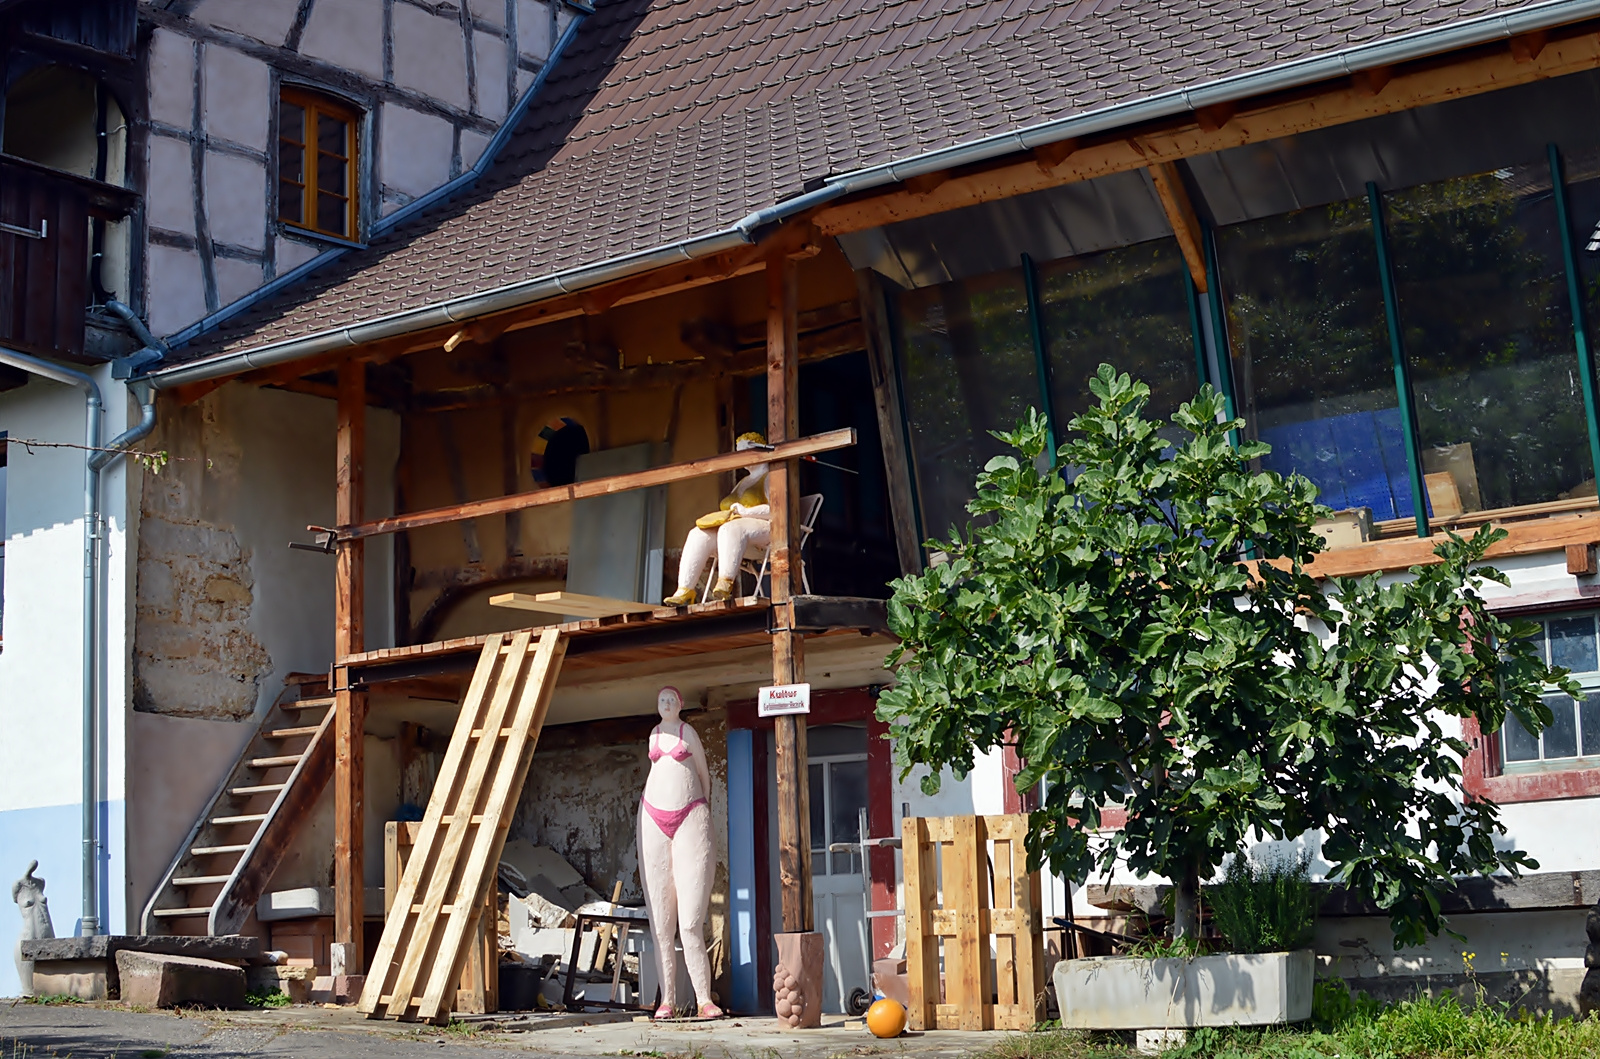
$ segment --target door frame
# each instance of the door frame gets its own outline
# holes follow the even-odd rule
[[[887,725],[875,717],[877,687],[812,691],[808,726],[865,722],[867,737],[868,831],[875,836],[899,834],[895,816],[893,771]],[[774,727],[773,719],[759,717],[754,699],[728,704],[728,729],[752,731],[751,821],[754,838],[754,918],[756,938],[771,938],[773,931],[771,912],[772,879],[769,864],[771,836],[768,821],[769,810],[766,775],[769,764],[764,735]],[[891,847],[870,851],[872,907],[875,911],[897,908],[899,884],[895,852]],[[772,944],[755,944],[757,990],[764,1010],[771,1010],[770,984],[774,959]],[[894,917],[877,917],[871,920],[873,960],[884,958],[896,943]]]

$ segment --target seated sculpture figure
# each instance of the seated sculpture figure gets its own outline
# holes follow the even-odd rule
[[[748,468],[720,504],[718,511],[701,517],[685,539],[675,592],[663,601],[668,605],[685,605],[697,602],[697,585],[708,561],[715,557],[717,564],[717,580],[709,595],[712,600],[725,600],[732,597],[741,562],[748,548],[766,548],[770,539],[770,507],[766,491],[768,465],[763,463]],[[750,431],[736,438],[736,452],[765,445],[764,435]]]

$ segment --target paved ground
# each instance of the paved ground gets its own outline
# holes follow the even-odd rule
[[[859,1020],[826,1019],[823,1029],[798,1033],[780,1030],[773,1019],[739,1019],[662,1026],[628,1016],[501,1016],[454,1026],[450,1030],[362,1018],[352,1010],[307,1007],[241,1012],[136,1013],[113,1005],[48,1006],[0,1000],[0,1059],[183,1059],[187,1057],[305,1057],[309,1059],[344,1059],[351,1056],[403,1059],[461,1053],[475,1059],[528,1059],[530,1054],[579,1057],[614,1056],[708,1059],[852,1059],[876,1055],[889,1059],[960,1059],[988,1050],[1006,1034],[949,1031],[878,1041],[871,1037]]]

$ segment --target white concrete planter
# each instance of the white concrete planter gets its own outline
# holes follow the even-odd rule
[[[1282,1024],[1310,1018],[1315,961],[1312,949],[1289,952],[1155,959],[1120,956],[1058,961],[1053,975],[1062,1027],[1083,1029],[1143,1029]]]

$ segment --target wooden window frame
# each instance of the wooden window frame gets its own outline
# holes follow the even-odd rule
[[[359,242],[360,195],[359,188],[359,159],[361,110],[350,103],[299,86],[283,85],[279,92],[279,104],[287,103],[302,108],[305,114],[303,132],[304,142],[288,140],[280,126],[276,138],[277,151],[275,192],[279,197],[274,213],[279,224],[320,237],[350,242]],[[346,128],[346,185],[342,192],[331,192],[346,199],[346,233],[330,231],[317,226],[318,195],[324,191],[317,183],[318,174],[316,136],[317,118],[324,115],[342,122]],[[280,188],[286,180],[282,164],[282,145],[287,142],[302,148],[303,181],[288,181],[302,187],[302,217],[298,221],[284,216]]]

